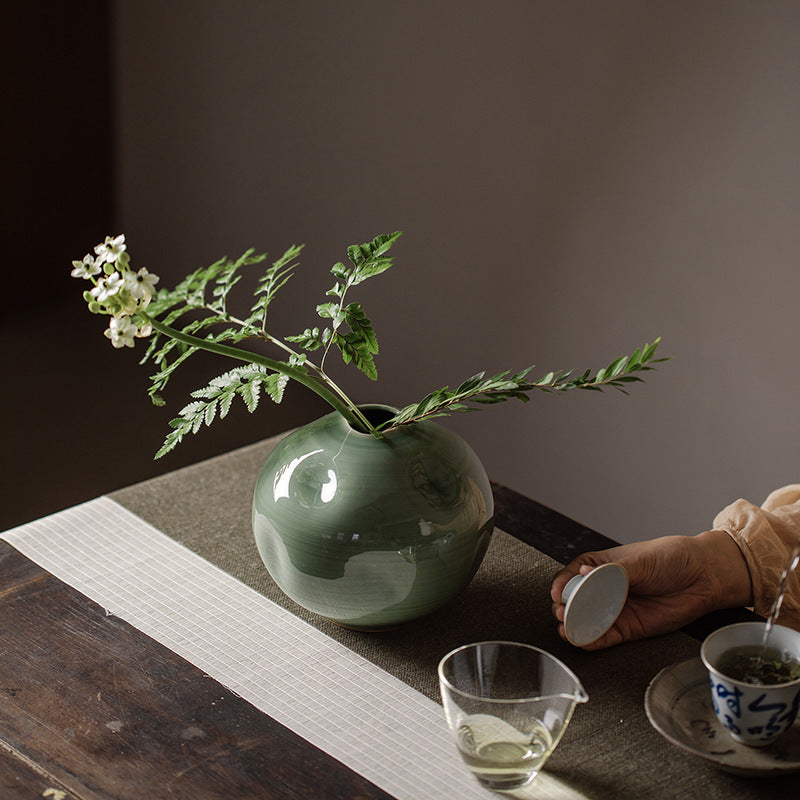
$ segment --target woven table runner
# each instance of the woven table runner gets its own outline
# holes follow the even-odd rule
[[[52,573],[190,661],[260,709],[399,799],[487,797],[462,765],[447,732],[438,695],[436,664],[447,651],[471,641],[499,639],[534,643],[564,661],[579,676],[591,700],[578,707],[562,742],[524,796],[562,798],[767,797],[770,782],[745,781],[728,775],[668,744],[649,724],[643,706],[644,691],[655,673],[669,664],[697,656],[700,644],[682,633],[587,654],[559,640],[550,608],[549,585],[560,564],[502,531],[495,534],[486,559],[467,590],[442,611],[382,634],[349,631],[306,612],[279,592],[260,561],[250,530],[250,504],[257,473],[275,439],[165,475],[5,533],[2,537]]]

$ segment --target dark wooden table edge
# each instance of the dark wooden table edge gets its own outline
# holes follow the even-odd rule
[[[227,796],[257,800],[314,796],[325,785],[324,797],[358,800],[390,800],[393,796],[341,761],[269,715],[160,642],[104,608],[24,555],[9,542],[0,538],[0,642],[5,653],[0,676],[0,800],[29,800],[33,797],[51,797],[55,800],[120,800],[169,797],[218,798]],[[92,645],[94,659],[87,665],[83,650]],[[76,758],[88,770],[75,771]],[[47,672],[56,663],[57,674]]]

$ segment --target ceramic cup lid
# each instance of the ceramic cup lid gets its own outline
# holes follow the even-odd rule
[[[585,646],[597,640],[613,626],[626,601],[628,592],[628,575],[620,564],[610,563],[597,567],[585,575],[576,575],[567,583],[562,592],[562,600],[565,604],[564,624],[566,637],[569,642],[577,646]]]

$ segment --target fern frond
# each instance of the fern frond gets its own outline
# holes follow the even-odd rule
[[[235,396],[240,396],[249,412],[254,412],[258,406],[262,388],[275,403],[281,402],[288,379],[284,374],[271,371],[257,365],[247,364],[228,371],[212,379],[208,385],[192,392],[191,395],[194,399],[181,410],[179,416],[169,422],[171,430],[155,457],[160,458],[178,445],[188,433],[196,434],[204,425],[209,426],[219,413],[220,418],[226,417]]]

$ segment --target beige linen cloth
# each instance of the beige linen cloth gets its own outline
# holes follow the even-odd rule
[[[752,580],[754,611],[763,616],[768,616],[776,596],[778,583],[800,537],[800,484],[792,484],[773,491],[760,507],[741,499],[731,504],[718,514],[713,524],[715,530],[724,530],[734,539],[746,560]],[[788,591],[783,602],[778,620],[780,624],[800,630],[800,569],[795,569],[790,578]]]

